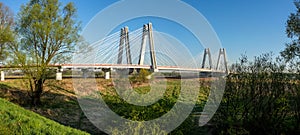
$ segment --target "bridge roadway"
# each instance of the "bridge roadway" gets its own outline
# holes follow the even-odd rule
[[[123,69],[151,69],[151,67],[150,65],[146,65],[130,64],[131,65],[127,64],[63,64],[61,65],[50,65],[53,66],[60,67],[64,69],[69,68],[102,68]],[[159,71],[167,70],[180,71],[187,71],[204,72],[208,72],[213,73],[211,72],[218,73],[224,73],[224,71],[212,70],[213,69],[195,68],[186,68],[174,66],[159,66],[157,67]]]
[[[81,69],[91,68],[106,69],[145,69],[151,69],[151,66],[149,65],[128,64],[53,64],[48,66],[48,67],[53,68],[72,69],[74,68]],[[189,68],[173,66],[158,66],[158,71],[192,71],[196,72],[213,73],[225,73],[225,71],[215,70],[211,69],[199,68]],[[0,68],[14,68],[18,69],[22,67],[20,66],[0,66]],[[34,67],[36,66],[31,66]]]
[[[105,74],[105,79],[109,79],[110,78],[110,74],[108,69],[151,69],[153,68],[149,65],[143,65],[133,64],[129,65],[125,64],[55,64],[47,66],[50,68],[61,69],[101,69],[106,73]],[[196,72],[200,73],[200,76],[205,77],[212,76],[210,75],[217,76],[223,76],[227,74],[229,74],[224,71],[214,70],[209,69],[197,68],[185,68],[173,66],[157,66],[158,69],[154,72],[170,72],[177,71],[189,73],[193,72],[195,73]],[[56,74],[56,80],[62,80],[62,72],[59,71],[61,70],[56,70],[58,71]],[[0,66],[0,68],[6,68],[11,69],[11,68],[15,69],[19,69],[22,67],[20,66]],[[4,78],[4,73],[5,72],[1,71],[1,81],[3,81],[5,77]],[[37,67],[33,65],[32,65],[31,67]],[[102,69],[106,69],[107,70],[104,70]]]

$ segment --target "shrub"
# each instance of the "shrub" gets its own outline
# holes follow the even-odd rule
[[[290,107],[290,87],[295,87],[290,84],[294,81],[289,76],[289,74],[283,72],[282,65],[277,62],[273,62],[271,55],[267,54],[263,54],[262,56],[256,57],[253,62],[248,62],[247,58],[243,57],[240,63],[235,65],[235,74],[230,74],[227,78],[226,86],[224,95],[218,111],[213,119],[213,123],[215,123],[216,128],[215,133],[220,134],[286,134],[289,130],[287,126],[292,126],[287,124],[287,120],[289,117],[293,117]]]
[[[149,70],[144,69],[140,69],[138,73],[135,73],[131,76],[133,77],[130,77],[131,82],[136,83],[144,83],[148,81],[149,80],[148,76],[149,77],[150,74],[151,76],[151,72],[147,71]]]

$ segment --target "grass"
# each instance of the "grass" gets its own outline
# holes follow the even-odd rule
[[[1,119],[0,126],[0,134],[81,134],[86,134],[88,133],[82,131],[65,126],[61,125],[60,124],[56,122],[39,115],[35,113],[25,109],[19,106],[0,98],[0,121]]]
[[[4,99],[19,105],[27,110],[32,111],[38,114],[47,118],[55,121],[63,125],[82,130],[92,134],[101,134],[102,132],[95,127],[84,115],[77,101],[76,96],[73,90],[72,79],[66,79],[62,81],[48,80],[52,82],[47,82],[48,85],[46,86],[45,91],[42,98],[43,105],[38,107],[30,108],[29,101],[30,100],[27,94],[27,91],[21,79],[7,79],[7,80],[0,82],[0,98]],[[55,84],[55,87],[52,86]]]
[[[73,90],[73,83],[72,79],[63,79],[62,81],[48,80],[52,82],[46,82],[47,86],[46,86],[44,95],[42,98],[43,106],[35,108],[30,108],[22,101],[27,97],[27,93],[21,79],[15,79],[13,80],[7,80],[3,82],[0,82],[0,97],[12,102],[18,104],[23,107],[35,112],[47,118],[58,122],[63,125],[69,126],[75,128],[85,131],[91,134],[104,134],[100,130],[91,123],[84,115],[77,101],[77,97]],[[177,100],[178,95],[180,92],[180,87],[181,85],[180,80],[174,79],[167,79],[166,85],[167,84],[163,99],[152,105],[147,107],[142,107],[134,106],[130,105],[121,99],[116,92],[114,84],[111,80],[106,80],[98,78],[96,80],[98,90],[110,108],[118,114],[126,118],[134,120],[149,120],[154,119],[160,116],[169,111]],[[195,107],[194,111],[202,111],[202,107],[204,102],[207,98],[209,89],[209,83],[201,83],[199,98]],[[134,85],[134,90],[140,94],[144,94],[150,91],[151,87],[148,83],[141,83],[143,84]],[[190,124],[193,118],[190,118],[183,127],[179,127],[178,131],[186,131],[183,129],[190,129]],[[88,79],[84,81],[79,81],[82,83],[88,83],[91,81]],[[159,82],[154,82],[156,87],[158,86]],[[200,80],[200,82],[205,82],[207,81]],[[196,130],[195,133],[199,133]],[[188,127],[185,125],[189,125]]]

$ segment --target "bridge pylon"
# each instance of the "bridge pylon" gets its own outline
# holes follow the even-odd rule
[[[145,51],[146,47],[146,37],[148,37],[149,44],[150,48],[151,67],[151,70],[155,72],[159,71],[158,70],[156,58],[155,53],[154,42],[153,38],[153,34],[152,23],[148,23],[143,26],[143,31],[141,47],[139,58],[139,63],[137,64],[142,65],[144,64]]]
[[[122,59],[124,47],[124,43],[125,44],[126,56],[127,64],[132,64],[131,55],[130,49],[129,38],[129,34],[128,34],[129,32],[128,27],[125,27],[121,29],[120,39],[119,46],[118,59],[117,64],[122,64]]]
[[[229,74],[228,66],[227,65],[227,61],[225,48],[221,48],[219,51],[219,53],[217,63],[216,70],[218,70],[220,64],[221,56],[223,56],[223,58],[225,69],[225,73],[228,74]]]
[[[209,69],[212,69],[212,60],[210,50],[209,48],[205,48],[204,53],[202,65],[202,68],[205,68],[206,57],[208,56],[209,64]]]

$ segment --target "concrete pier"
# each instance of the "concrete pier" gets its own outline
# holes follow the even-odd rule
[[[5,79],[5,75],[4,71],[1,71],[1,81],[4,81]]]

